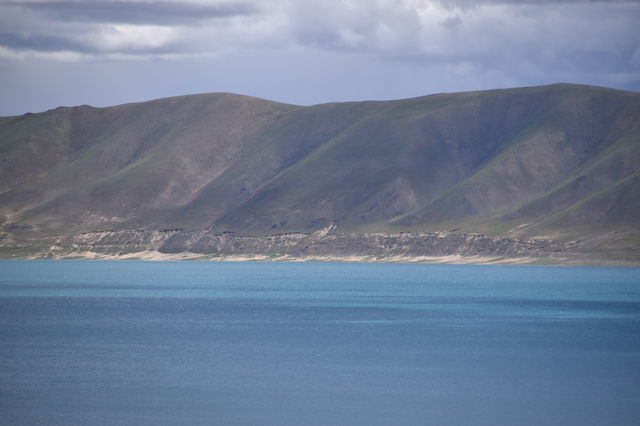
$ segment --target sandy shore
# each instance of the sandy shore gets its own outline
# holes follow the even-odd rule
[[[50,259],[80,259],[103,260],[139,260],[158,261],[187,260],[240,262],[247,261],[311,262],[332,262],[393,263],[419,263],[442,264],[503,264],[507,265],[528,264],[539,264],[542,259],[531,257],[498,257],[453,255],[443,256],[395,256],[382,258],[373,256],[306,256],[302,257],[257,255],[210,255],[189,252],[173,253],[164,253],[148,250],[144,251],[122,254],[108,254],[90,251],[67,253],[46,257]],[[31,257],[34,259],[42,257]]]
[[[24,257],[30,259],[76,259],[99,260],[134,260],[157,261],[177,261],[181,260],[231,262],[260,261],[283,262],[344,262],[367,263],[402,263],[425,264],[464,264],[487,265],[517,265],[584,266],[640,267],[640,262],[610,259],[591,258],[586,256],[574,257],[556,255],[543,257],[527,256],[468,256],[458,255],[436,256],[391,256],[387,257],[367,256],[338,256],[332,255],[295,257],[287,255],[265,255],[261,254],[249,255],[215,255],[189,252],[165,253],[153,250],[146,250],[137,252],[118,254],[110,254],[92,251],[71,252]]]

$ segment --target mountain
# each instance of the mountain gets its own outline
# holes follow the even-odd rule
[[[590,86],[559,84],[547,86],[435,95],[396,101],[333,103],[305,107],[222,93],[185,96],[104,108],[86,106],[62,107],[42,113],[0,118],[0,252],[2,256],[69,256],[87,251],[115,254],[144,251],[207,253],[222,256],[237,253],[247,255],[328,256],[421,257],[452,255],[538,258],[547,263],[575,257],[577,263],[640,262],[640,93]],[[438,234],[439,241],[425,248],[423,243]],[[262,244],[277,237],[280,246]]]

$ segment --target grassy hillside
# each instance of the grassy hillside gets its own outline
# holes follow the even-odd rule
[[[301,107],[230,94],[193,95],[106,108],[81,106],[0,119],[0,221],[4,234],[30,233],[57,234],[102,230],[212,229],[254,235],[299,231],[311,233],[337,221],[341,230],[354,232],[441,231],[480,232],[492,235],[590,240],[595,246],[638,247],[640,147],[640,94],[596,87],[562,84],[551,86],[436,95],[397,101],[341,103]]]

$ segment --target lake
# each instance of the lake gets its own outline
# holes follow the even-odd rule
[[[640,418],[640,268],[552,267],[323,263],[76,261],[0,261],[0,423],[4,425],[190,425],[637,425]]]

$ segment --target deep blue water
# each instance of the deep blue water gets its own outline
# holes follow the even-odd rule
[[[0,424],[104,425],[212,424],[221,425],[638,425],[640,420],[640,268],[529,267],[312,263],[253,263],[89,261],[0,261]]]

